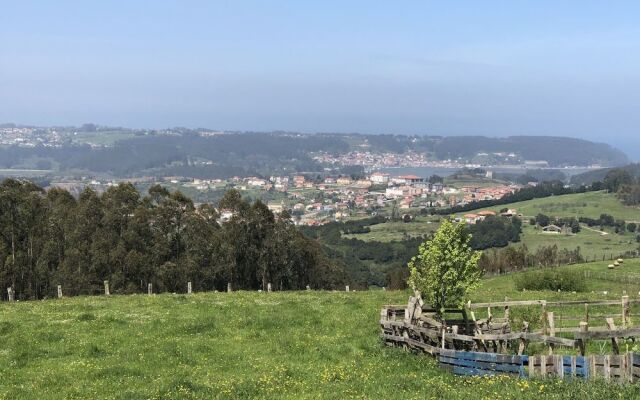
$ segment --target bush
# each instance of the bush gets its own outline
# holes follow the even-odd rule
[[[524,273],[515,277],[515,283],[517,290],[531,290],[540,291],[545,290],[558,291],[556,290],[582,292],[586,291],[586,284],[584,278],[581,273],[574,271],[555,269],[541,269],[543,270],[532,271]]]

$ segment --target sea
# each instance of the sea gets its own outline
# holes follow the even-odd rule
[[[444,177],[451,175],[461,170],[461,168],[445,167],[386,167],[373,170],[372,172],[376,171],[390,174],[391,176],[408,175],[414,175],[422,177],[429,177],[433,175]],[[482,169],[496,173],[524,174],[530,171],[539,170],[539,168],[527,168],[523,166],[500,166],[496,167],[481,167]],[[573,167],[569,168],[545,168],[550,171],[557,170],[563,172],[568,178],[581,173],[593,170],[597,168],[579,167]]]

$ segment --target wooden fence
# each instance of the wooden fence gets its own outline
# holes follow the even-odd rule
[[[631,327],[630,304],[640,304],[640,300],[630,300],[626,295],[620,300],[551,302],[539,300],[467,304],[464,310],[445,310],[443,322],[435,319],[435,310],[423,308],[422,300],[418,297],[411,297],[407,306],[390,305],[383,308],[380,315],[381,337],[387,345],[401,347],[430,354],[438,358],[440,366],[457,374],[468,375],[507,374],[535,377],[574,377],[587,379],[596,378],[634,382],[640,377],[640,355],[633,353],[620,354],[621,340],[640,336],[640,327]],[[584,306],[587,319],[602,318],[607,326],[589,328],[589,322],[581,320],[577,327],[569,329],[555,328],[554,312],[547,308],[577,307]],[[526,321],[520,331],[511,331],[510,308],[520,306],[540,306],[544,323],[542,330],[530,331]],[[585,355],[588,341],[605,341],[611,343],[612,355]],[[549,348],[548,355],[527,356],[525,352],[529,343],[541,343]],[[589,308],[597,306],[620,307],[621,314],[589,314]],[[580,351],[580,355],[555,355],[562,347]],[[476,319],[474,310],[486,309],[487,318]],[[495,317],[492,310],[502,309],[502,317]],[[622,327],[616,327],[613,317],[620,319]],[[586,319],[581,316],[575,319]]]
[[[630,352],[622,355],[565,356],[559,355],[522,356],[475,352],[470,352],[445,349],[440,349],[437,355],[439,366],[457,375],[489,375],[504,374],[526,378],[549,378],[568,379],[572,378],[613,380],[621,382],[637,382],[640,378],[640,354]]]

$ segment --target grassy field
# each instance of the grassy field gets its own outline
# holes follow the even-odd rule
[[[633,251],[638,249],[638,244],[634,234],[627,232],[623,234],[617,234],[610,230],[604,231],[608,234],[604,235],[598,231],[589,229],[583,225],[580,232],[570,235],[549,233],[536,229],[525,221],[522,228],[521,243],[511,243],[513,247],[524,243],[533,253],[538,247],[557,245],[559,249],[565,248],[571,250],[580,247],[582,255],[589,259],[614,256],[623,254],[627,251]]]
[[[491,210],[498,211],[504,207],[516,209],[525,216],[534,216],[540,213],[551,216],[568,217],[584,217],[597,218],[604,213],[611,215],[617,219],[623,219],[627,221],[640,221],[640,208],[637,207],[625,206],[617,199],[615,195],[603,192],[586,192],[588,193],[573,194],[558,196],[554,196],[514,203],[503,206],[487,208]]]
[[[524,292],[516,290],[514,279],[521,272],[486,278],[482,280],[480,287],[471,295],[471,300],[476,302],[501,301],[507,296],[510,300],[544,299],[549,300],[590,300],[619,299],[625,292],[631,297],[640,298],[640,285],[628,284],[620,281],[622,276],[630,276],[634,278],[640,278],[640,259],[628,259],[618,269],[610,270],[606,267],[610,261],[580,264],[558,267],[564,270],[582,272],[586,271],[599,274],[598,279],[587,279],[587,291],[583,293],[543,291],[539,292],[531,291]]]
[[[365,241],[376,241],[380,242],[399,241],[412,237],[425,236],[436,231],[439,226],[439,217],[421,216],[416,216],[412,222],[406,223],[401,221],[395,222],[387,222],[370,226],[371,232],[358,234],[344,234],[343,237],[348,238],[356,238]]]
[[[202,293],[189,296],[176,294],[68,298],[55,300],[0,304],[0,399],[42,399],[103,398],[136,399],[287,398],[296,399],[391,398],[414,399],[513,399],[564,398],[568,399],[639,398],[640,390],[637,386],[608,385],[598,382],[526,381],[503,377],[483,378],[456,377],[440,370],[430,357],[415,355],[380,345],[378,321],[381,305],[406,303],[408,292],[374,291],[352,293],[313,291],[281,293]],[[485,280],[473,296],[474,301],[509,298],[618,298],[623,290],[639,290],[605,281],[590,283],[590,289],[601,290],[608,286],[609,294],[595,293],[517,292],[509,275]],[[607,271],[602,263],[568,267]],[[624,271],[640,271],[640,263],[627,262]]]
[[[471,297],[472,302],[502,301],[506,299],[512,300],[582,301],[587,300],[620,300],[623,295],[627,295],[632,299],[640,299],[640,259],[627,259],[621,266],[613,270],[607,269],[608,261],[558,267],[562,270],[575,272],[581,278],[585,280],[587,290],[583,292],[530,291],[518,291],[515,282],[519,275],[528,272],[522,272],[487,278],[483,280],[480,286]],[[541,329],[540,306],[530,307],[513,307],[511,311],[512,329],[516,329],[522,326],[522,320],[528,321],[533,329]],[[554,311],[557,319],[556,327],[578,328],[578,321],[561,321],[562,317],[579,316],[584,316],[584,308],[581,303],[573,307],[551,308],[547,311]],[[590,314],[620,314],[620,305],[613,306],[590,306]],[[611,350],[607,343],[592,343],[588,354],[608,354]],[[591,326],[605,326],[604,318],[590,320]],[[631,314],[640,314],[640,304],[631,305]],[[476,310],[477,318],[486,318],[486,310]],[[640,324],[640,317],[631,317],[633,326]],[[635,344],[627,342],[624,349],[631,350]],[[621,326],[622,322],[619,318],[614,318],[616,325]],[[494,310],[493,314],[501,315],[501,310]],[[640,345],[633,350],[640,352]],[[565,349],[564,353],[576,354]]]

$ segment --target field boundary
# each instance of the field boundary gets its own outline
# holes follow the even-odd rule
[[[640,354],[629,352],[620,354],[620,342],[627,338],[640,337],[640,327],[631,327],[630,304],[640,304],[640,299],[630,299],[626,295],[620,300],[549,302],[544,300],[510,301],[473,304],[469,302],[463,310],[449,309],[444,312],[445,317],[456,313],[456,318],[437,320],[433,309],[423,308],[423,301],[417,296],[410,298],[407,306],[397,305],[388,305],[382,308],[380,315],[381,338],[386,345],[427,353],[437,358],[440,367],[459,375],[484,375],[507,374],[522,377],[576,377],[586,379],[602,378],[624,382],[637,382],[640,378]],[[555,329],[554,312],[547,312],[547,306],[562,307],[575,307],[583,304],[588,315],[589,306],[620,306],[621,314],[591,316],[604,319],[606,326],[589,330],[588,321],[581,321],[576,329]],[[524,322],[522,332],[511,332],[509,313],[510,307],[540,306],[545,323],[541,332],[530,332],[528,322]],[[610,341],[614,355],[585,355],[587,341]],[[550,355],[526,355],[525,351],[529,343],[541,343],[548,347]],[[555,355],[556,347],[564,347],[578,350],[581,355]],[[487,308],[488,318],[476,320],[473,310]],[[491,308],[504,308],[504,317],[493,318]],[[622,320],[622,328],[615,327],[614,316]],[[573,337],[555,336],[562,332]],[[516,349],[517,355],[509,354]]]

